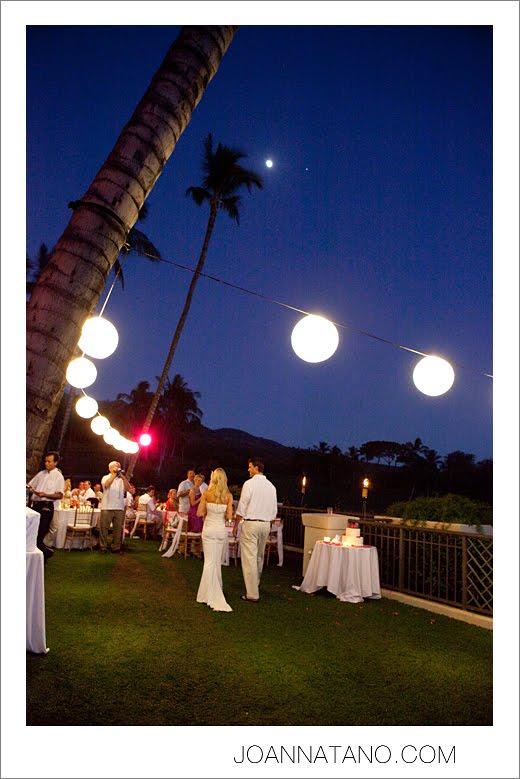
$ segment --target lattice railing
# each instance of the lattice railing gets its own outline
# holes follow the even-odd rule
[[[493,536],[482,535],[392,524],[359,518],[359,522],[365,542],[378,548],[381,586],[409,594],[443,602],[457,607],[492,615],[493,563]],[[307,508],[283,506],[278,514],[284,521],[284,546],[304,550],[304,528],[301,518],[301,513],[313,513]]]

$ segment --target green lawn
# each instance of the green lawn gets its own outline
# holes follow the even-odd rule
[[[203,563],[197,558],[162,559],[157,542],[132,540],[125,555],[101,555],[97,552],[57,551],[45,569],[47,641],[50,651],[47,656],[27,655],[27,724],[34,725],[420,725],[492,725],[492,632],[388,599],[357,604],[342,603],[324,591],[312,596],[295,591],[291,585],[301,583],[301,556],[289,557],[283,569],[271,564],[263,573],[260,604],[241,602],[244,587],[240,567],[223,568],[224,590],[233,613],[216,613],[195,600]]]

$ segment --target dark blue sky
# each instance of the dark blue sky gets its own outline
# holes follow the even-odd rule
[[[264,190],[244,195],[239,227],[224,214],[217,221],[205,269],[207,273],[284,302],[424,352],[439,354],[474,370],[456,369],[455,387],[445,396],[431,399],[415,390],[411,377],[417,357],[342,328],[339,349],[330,361],[315,366],[303,362],[291,351],[290,334],[299,314],[202,278],[170,373],[180,372],[192,389],[200,391],[203,423],[212,428],[235,427],[290,445],[311,446],[322,440],[344,449],[374,439],[405,441],[419,437],[442,455],[459,448],[482,458],[492,456],[492,380],[478,373],[492,373],[492,36],[491,27],[242,26],[148,199],[151,215],[141,226],[167,258],[194,268],[201,248],[208,212],[183,196],[187,186],[199,184],[204,137],[211,131],[216,141],[244,149],[248,165],[264,175]],[[53,246],[71,217],[66,204],[82,196],[111,149],[180,28],[174,27],[34,27],[27,29],[27,254],[35,258],[40,242]],[[97,362],[98,379],[88,392],[98,399],[113,398],[146,378],[155,388],[191,277],[170,265],[154,265],[132,255],[125,266],[125,291],[116,286],[104,314],[119,328],[120,344],[113,357]]]

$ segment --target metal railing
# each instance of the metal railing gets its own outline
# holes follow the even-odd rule
[[[493,537],[476,533],[468,534],[454,531],[390,524],[384,522],[360,518],[358,519],[365,544],[376,546],[378,551],[380,570],[380,582],[382,587],[444,603],[491,616],[493,608],[492,594],[493,586]],[[304,543],[304,528],[301,518],[301,513],[323,513],[323,511],[296,507],[281,507],[280,516],[284,522],[284,546],[303,551]]]

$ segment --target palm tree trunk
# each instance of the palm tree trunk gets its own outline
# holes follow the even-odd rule
[[[146,433],[149,429],[154,417],[171,365],[182,332],[190,309],[194,291],[204,265],[218,210],[218,203],[215,199],[211,204],[209,217],[202,249],[196,268],[191,281],[182,312],[177,324],[168,355],[165,362],[161,376],[141,432]],[[127,479],[131,478],[140,453],[133,455],[127,472]]]
[[[107,277],[146,198],[149,194],[210,81],[213,77],[238,28],[234,26],[183,27],[179,38],[172,45],[108,158],[81,199],[72,204],[73,215],[35,286],[27,307],[27,392],[26,397],[27,475],[32,476],[39,464],[66,382],[66,368],[76,348],[84,321],[94,310],[104,289]]]

